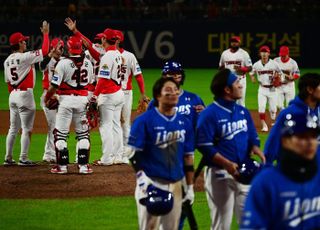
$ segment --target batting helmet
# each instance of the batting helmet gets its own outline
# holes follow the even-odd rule
[[[289,113],[285,115],[285,117],[281,131],[281,135],[284,136],[289,136],[302,134],[308,132],[314,133],[315,135],[319,135],[320,129],[320,122],[319,118],[315,115],[308,114],[302,113]]]
[[[162,75],[173,74],[180,74],[182,75],[182,79],[180,83],[180,85],[183,85],[185,78],[185,74],[182,66],[179,62],[173,61],[169,61],[165,63],[162,70]]]
[[[69,53],[74,54],[81,54],[83,52],[82,45],[82,40],[79,38],[75,36],[70,36],[67,42],[67,45]]]
[[[148,186],[147,191],[148,196],[146,198],[144,203],[146,206],[147,211],[152,215],[158,216],[167,214],[172,210],[174,201],[174,198],[172,193],[168,191],[163,190],[151,184],[151,185]]]
[[[241,162],[240,166],[238,170],[239,172],[239,176],[238,181],[243,184],[250,184],[255,175],[261,170],[262,166],[260,163],[250,158],[248,159],[246,159],[242,164]]]
[[[62,49],[64,46],[64,41],[62,39],[58,38],[54,38],[54,40],[53,38],[50,44],[50,48],[55,48],[60,42]]]

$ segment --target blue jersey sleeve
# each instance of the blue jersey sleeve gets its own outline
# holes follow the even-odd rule
[[[144,149],[145,143],[146,135],[145,118],[144,120],[145,115],[143,113],[143,115],[136,118],[133,123],[131,127],[130,134],[128,142],[128,145],[131,146],[137,150],[141,151],[142,150]]]
[[[210,108],[208,108],[203,111],[202,111],[200,115],[197,123],[196,140],[196,145],[198,149],[205,157],[210,159],[218,152],[214,145],[213,141],[215,140],[216,128],[215,126],[216,122],[209,110],[208,109]]]
[[[253,121],[251,115],[247,109],[246,112],[246,116],[248,129],[249,139],[249,145],[253,146],[257,146],[260,147],[260,139],[258,135]]]

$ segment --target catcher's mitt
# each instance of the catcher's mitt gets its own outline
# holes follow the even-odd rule
[[[56,96],[52,96],[51,98],[47,100],[45,104],[48,109],[50,110],[54,110],[58,109],[59,103],[58,97]]]
[[[86,114],[88,122],[89,125],[92,130],[94,128],[98,126],[100,116],[99,115],[99,111],[97,105],[97,103],[95,99],[91,99],[87,106],[86,110],[87,110]]]
[[[275,73],[272,79],[272,84],[274,87],[278,87],[281,86],[282,82],[281,84],[281,75],[277,73]]]
[[[145,98],[139,100],[138,106],[137,109],[137,113],[140,114],[146,111],[148,107],[148,105],[150,102],[150,98],[146,96],[147,97],[143,97]]]

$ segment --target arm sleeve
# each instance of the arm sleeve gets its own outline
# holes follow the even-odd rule
[[[143,94],[145,93],[144,80],[142,75],[141,73],[136,76],[135,77],[139,87],[140,93]]]
[[[50,42],[48,33],[44,33],[46,34],[43,34],[43,38],[42,49],[42,55],[45,56],[49,53],[49,44]]]
[[[208,116],[208,112],[203,111],[200,115],[197,123],[196,140],[196,145],[199,151],[203,154],[205,158],[210,159],[212,159],[214,155],[218,152],[214,145],[213,140],[215,140],[215,129],[216,129],[215,125],[216,123]]]
[[[248,67],[252,66],[252,61],[248,53],[246,51],[245,54],[245,62],[244,63],[246,67]]]

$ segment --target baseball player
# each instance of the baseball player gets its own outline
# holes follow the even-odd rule
[[[127,144],[129,136],[131,120],[131,116],[133,97],[132,84],[132,80],[133,76],[134,76],[138,84],[141,96],[140,95],[141,100],[145,100],[146,98],[144,85],[144,81],[140,66],[134,54],[124,49],[123,46],[124,36],[122,32],[118,30],[114,30],[116,35],[118,39],[116,44],[121,54],[123,62],[122,67],[123,74],[122,85],[122,89],[124,93],[124,102],[121,113],[122,122],[123,140],[123,144]],[[115,159],[115,164],[122,163],[129,163],[128,159],[122,156],[122,158]]]
[[[9,98],[10,118],[10,126],[6,140],[6,153],[4,163],[4,165],[12,165],[16,164],[13,158],[13,146],[19,130],[22,129],[21,140],[21,151],[18,164],[22,166],[29,166],[35,164],[28,159],[29,144],[34,122],[35,112],[35,104],[33,90],[35,83],[36,72],[35,71],[34,64],[43,60],[43,56],[47,55],[49,50],[49,24],[45,21],[43,21],[41,31],[43,34],[43,39],[42,48],[38,50],[26,52],[26,42],[29,38],[28,36],[24,36],[22,33],[18,32],[12,34],[9,39],[10,45],[12,52],[4,62],[4,68],[5,82],[7,83],[10,94]]]
[[[55,126],[56,114],[57,110],[50,110],[46,107],[44,102],[44,98],[49,88],[54,72],[55,67],[57,63],[60,59],[63,53],[64,45],[64,41],[59,38],[54,38],[50,44],[50,50],[49,54],[45,57],[43,61],[39,63],[40,70],[42,70],[43,74],[42,85],[43,89],[43,93],[40,99],[40,104],[45,114],[48,126],[48,130],[46,142],[43,157],[43,161],[47,163],[55,163],[56,159],[53,131]]]
[[[320,181],[320,176],[319,163],[317,160],[317,153],[318,143],[317,138],[319,134],[319,125],[317,117],[312,118],[301,112],[292,114],[288,113],[285,121],[280,131],[282,148],[277,154],[281,156],[277,167],[271,167],[264,170],[255,178],[246,201],[241,227],[241,229],[320,229],[320,207],[319,203],[320,195],[320,191],[319,187]]]
[[[69,162],[69,154],[67,146],[67,140],[71,121],[74,121],[75,130],[77,137],[77,143],[76,150],[78,158],[79,170],[79,174],[89,174],[93,172],[88,163],[89,161],[90,146],[89,129],[86,114],[86,108],[88,101],[87,97],[88,93],[86,87],[93,79],[93,67],[90,61],[84,57],[82,46],[82,42],[78,37],[72,36],[67,40],[67,45],[69,56],[59,61],[55,68],[50,87],[45,97],[45,101],[46,105],[53,98],[55,93],[57,92],[59,96],[59,108],[56,117],[56,121],[54,133],[54,138],[57,160],[57,165],[51,169],[51,173],[63,174],[67,174],[67,165]]]
[[[236,73],[236,74],[240,80],[240,84],[242,85],[243,95],[243,97],[241,98],[236,102],[245,107],[246,85],[246,73],[250,72],[252,68],[252,62],[248,52],[241,48],[240,47],[241,41],[240,37],[236,36],[232,36],[230,40],[230,48],[224,51],[221,55],[220,61],[219,64],[219,68],[222,69],[227,68]]]
[[[260,143],[253,121],[248,110],[235,102],[242,96],[242,86],[239,78],[228,69],[225,69],[218,72],[213,79],[211,85],[211,90],[215,97],[215,101],[204,110],[200,114],[197,125],[197,132],[196,143],[198,149],[206,160],[207,167],[205,173],[205,188],[211,215],[211,229],[216,229],[229,230],[232,220],[233,212],[235,212],[238,222],[240,222],[242,208],[250,186],[237,181],[239,174],[238,170],[240,165],[248,159],[252,153],[256,155],[265,163],[265,158],[261,150],[259,149]]]
[[[314,73],[308,73],[299,78],[298,86],[298,95],[290,103],[288,107],[281,111],[281,112],[278,116],[275,124],[272,128],[267,140],[265,144],[264,151],[267,161],[269,165],[273,164],[274,160],[279,160],[279,153],[281,148],[280,135],[279,129],[281,130],[288,114],[301,113],[303,112],[306,116],[317,117],[320,124],[320,74]],[[320,147],[318,151],[320,152]]]
[[[268,101],[269,106],[270,116],[272,120],[272,126],[276,118],[277,106],[277,94],[276,89],[273,83],[275,77],[278,76],[282,79],[282,72],[279,66],[276,62],[269,58],[270,54],[270,50],[268,46],[262,46],[259,50],[260,55],[261,59],[254,64],[251,72],[250,73],[251,80],[255,83],[255,78],[254,76],[256,73],[259,84],[258,95],[258,110],[260,118],[262,128],[261,129],[262,132],[268,132],[268,126],[266,122],[266,116],[265,112],[267,103]]]
[[[134,156],[130,159],[137,174],[137,182],[135,195],[138,212],[139,224],[139,229],[170,229],[177,230],[182,206],[182,194],[181,185],[184,175],[188,184],[185,199],[189,200],[192,204],[194,199],[193,180],[194,131],[191,122],[184,116],[176,112],[175,107],[178,101],[179,91],[178,84],[169,78],[160,78],[154,85],[153,92],[155,107],[145,112],[134,121],[131,130],[128,144],[131,152],[128,154]],[[161,216],[154,216],[147,212],[146,207],[141,204],[140,200],[146,196],[146,188],[150,183],[164,190],[168,190],[173,193],[174,202],[173,208],[167,215]]]
[[[284,75],[285,76],[281,86],[277,87],[278,101],[278,108],[281,110],[288,105],[291,100],[294,99],[295,93],[295,80],[297,80],[300,76],[300,71],[296,61],[290,57],[289,56],[289,47],[285,46],[281,46],[280,49],[279,53],[279,57],[275,58],[274,61],[277,62],[281,69]],[[286,106],[285,107],[284,101],[286,102]]]
[[[205,107],[205,106],[202,100],[199,96],[195,94],[182,89],[181,86],[183,85],[185,78],[185,73],[182,66],[179,62],[173,61],[169,61],[164,64],[162,71],[162,77],[165,78],[171,78],[179,85],[180,91],[178,103],[176,107],[177,112],[187,117],[192,123],[195,128],[199,114]],[[150,109],[154,107],[154,101],[152,100],[149,104],[148,109]]]

